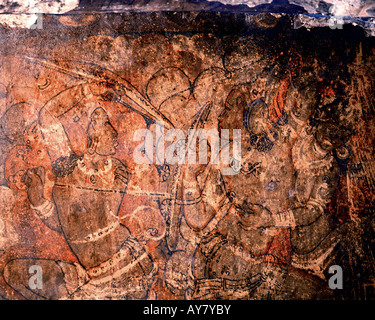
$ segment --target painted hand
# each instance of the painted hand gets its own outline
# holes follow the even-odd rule
[[[267,209],[261,205],[257,204],[247,203],[249,202],[244,201],[242,205],[237,205],[236,207],[239,217],[239,223],[241,227],[247,230],[261,228],[265,228],[273,226],[273,220],[272,213]]]

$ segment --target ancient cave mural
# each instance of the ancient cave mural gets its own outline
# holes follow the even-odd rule
[[[374,141],[374,71],[375,53],[374,38],[365,36],[360,28],[349,25],[338,31],[325,27],[293,29],[289,15],[249,14],[188,13],[139,13],[45,16],[42,29],[1,29],[0,64],[1,165],[0,276],[0,297],[6,299],[374,299],[374,200],[375,196]],[[343,270],[343,289],[335,290],[329,287],[330,266],[340,266]],[[204,141],[208,145],[207,163],[191,163],[186,156],[189,150],[197,151]],[[218,132],[196,145],[190,145],[189,132]],[[229,147],[230,161],[217,161],[211,156],[220,140],[220,156]],[[35,270],[42,272],[41,285],[30,280]],[[232,156],[235,140],[240,152],[240,158]],[[167,150],[172,150],[173,161],[166,161]],[[234,139],[234,130],[241,130],[239,140]],[[136,161],[135,152],[145,161]]]

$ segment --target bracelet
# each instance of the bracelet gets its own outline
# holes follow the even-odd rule
[[[191,205],[199,203],[201,200],[202,202],[202,197],[200,196],[194,199],[187,200],[181,199],[176,199],[175,202],[176,204],[181,205]]]
[[[294,215],[292,210],[291,209],[281,212],[278,213],[274,215],[274,223],[276,227],[289,227],[293,228],[296,227],[296,224]]]
[[[35,206],[37,207],[31,205],[31,208],[37,211],[39,216],[43,219],[46,219],[50,217],[53,213],[54,209],[54,205],[51,201],[45,200],[45,202],[39,206]]]

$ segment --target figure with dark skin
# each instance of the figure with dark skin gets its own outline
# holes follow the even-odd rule
[[[269,121],[267,102],[267,96],[254,96],[249,104],[244,100],[242,118],[241,165],[237,175],[220,175],[219,184],[223,201],[217,203],[218,211],[208,202],[210,189],[206,190],[199,180],[203,170],[197,166],[186,166],[182,185],[183,213],[183,220],[196,232],[204,233],[205,228],[217,218],[217,224],[214,230],[207,230],[206,235],[197,248],[192,269],[198,284],[193,295],[197,298],[211,297],[214,291],[221,298],[235,297],[239,290],[224,290],[222,279],[237,281],[238,288],[244,295],[240,297],[265,298],[290,298],[303,299],[317,297],[328,297],[330,293],[326,285],[318,278],[307,277],[296,268],[301,267],[293,260],[296,253],[302,254],[316,249],[316,265],[332,251],[338,240],[332,232],[332,224],[329,216],[325,215],[324,210],[338,183],[338,166],[333,156],[333,150],[343,145],[347,139],[348,133],[323,121],[316,122],[312,129],[308,122],[314,104],[309,104],[309,99],[301,99],[299,110],[291,108],[284,113],[285,119],[281,118],[275,124]],[[237,121],[231,116],[238,114],[228,108],[221,115],[218,126],[224,128]],[[327,264],[310,269],[308,271],[324,280],[322,273]],[[301,96],[314,92],[313,88],[300,91]],[[263,92],[256,87],[255,94]],[[228,202],[227,207],[221,204]]]

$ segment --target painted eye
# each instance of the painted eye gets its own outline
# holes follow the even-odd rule
[[[301,112],[298,110],[293,110],[294,115],[298,116],[297,117],[301,116]]]
[[[259,93],[256,89],[253,89],[252,92],[255,96],[256,95]]]
[[[341,160],[343,160],[348,159],[351,155],[350,149],[346,146],[342,146],[336,150],[337,157]]]

